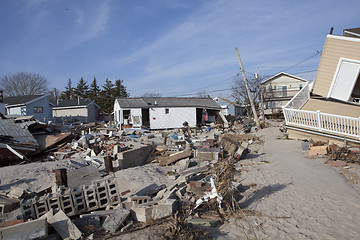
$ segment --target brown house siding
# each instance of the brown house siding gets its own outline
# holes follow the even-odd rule
[[[353,59],[360,60],[360,39],[348,37],[342,37],[332,35],[328,35],[325,42],[322,56],[320,61],[318,70],[313,89],[313,93],[325,97],[327,97],[334,75],[339,61],[340,57]]]

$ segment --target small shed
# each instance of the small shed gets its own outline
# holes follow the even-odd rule
[[[100,108],[94,101],[87,98],[83,99],[79,98],[77,99],[63,100],[59,100],[56,106],[53,107],[53,115],[56,123],[65,122],[69,123],[78,122],[87,123],[94,122],[98,120],[99,110]]]
[[[170,129],[183,127],[183,123],[187,121],[190,127],[194,127],[202,123],[206,123],[215,122],[216,118],[219,114],[221,109],[220,105],[210,98],[190,98],[162,97],[144,97],[140,98],[116,98],[114,105],[114,120],[121,126],[125,125],[126,126],[139,127],[143,126],[152,129]],[[202,116],[206,114],[206,119]]]
[[[240,116],[244,115],[244,107],[231,101],[224,98],[219,97],[215,97],[214,100],[215,101],[220,105],[222,110],[221,110],[225,117],[230,115],[234,117]]]

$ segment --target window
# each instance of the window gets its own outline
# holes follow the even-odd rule
[[[165,108],[165,114],[169,114],[170,110],[169,112],[169,108]]]
[[[360,66],[360,61],[350,59],[340,58],[335,74],[328,93],[328,98],[332,98],[344,101],[349,101],[350,99],[359,76]]]
[[[285,97],[287,96],[287,86],[282,86],[282,96]]]
[[[43,113],[43,107],[34,107],[34,113]]]

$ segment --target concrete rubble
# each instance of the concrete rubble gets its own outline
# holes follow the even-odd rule
[[[213,198],[220,200],[220,195],[216,192],[214,180],[210,177],[212,169],[227,156],[237,160],[244,159],[249,151],[248,146],[259,140],[254,135],[246,134],[240,130],[236,133],[230,133],[229,128],[213,125],[191,129],[190,134],[186,137],[180,129],[161,131],[152,131],[132,129],[119,130],[115,128],[94,125],[88,126],[81,126],[71,131],[72,139],[67,141],[48,153],[46,161],[63,163],[62,168],[52,169],[55,179],[52,185],[36,193],[23,188],[13,186],[3,198],[0,194],[0,208],[2,213],[10,212],[20,207],[21,215],[16,217],[24,221],[9,228],[19,228],[31,235],[35,228],[28,228],[29,224],[39,224],[39,229],[34,236],[43,237],[48,235],[48,224],[53,234],[58,235],[63,239],[79,239],[83,237],[103,232],[110,233],[131,231],[138,223],[146,223],[171,217],[178,211],[184,203],[194,206],[207,196],[208,201]],[[142,182],[142,188],[125,190],[126,182],[119,182],[119,173],[147,166],[152,164],[159,172],[164,171],[160,184]],[[218,221],[198,220],[189,218],[189,222],[195,224],[201,224],[214,227]],[[8,234],[7,227],[0,229],[1,236]]]

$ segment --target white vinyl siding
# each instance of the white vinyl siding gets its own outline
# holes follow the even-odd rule
[[[349,101],[351,94],[359,74],[360,66],[360,62],[355,60],[341,58],[339,61],[338,66],[331,85],[328,95],[328,97],[344,101]]]
[[[165,108],[150,108],[149,112],[150,116],[150,123],[151,129],[177,128],[180,128],[184,126],[182,124],[186,121],[188,122],[190,127],[195,127],[196,125],[196,108],[169,108],[170,111],[169,114],[165,114]]]

